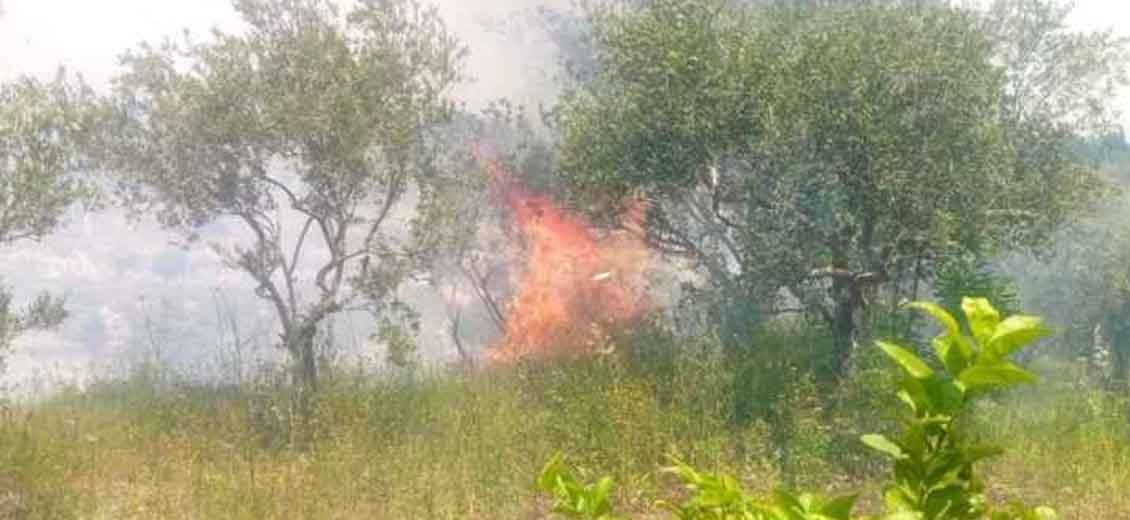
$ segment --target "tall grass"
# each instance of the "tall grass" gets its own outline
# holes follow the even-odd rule
[[[621,485],[617,503],[636,513],[646,513],[657,498],[670,497],[679,486],[654,472],[672,452],[699,468],[739,475],[751,489],[828,486],[866,488],[883,463],[857,444],[858,433],[873,430],[886,408],[884,381],[861,356],[854,379],[836,387],[813,383],[819,372],[814,335],[795,329],[765,331],[752,348],[726,353],[706,342],[676,348],[661,334],[642,335],[615,354],[592,359],[484,370],[476,373],[418,372],[378,378],[339,372],[316,399],[309,417],[300,416],[280,373],[235,388],[162,381],[139,372],[128,380],[99,384],[31,405],[9,407],[0,418],[0,518],[323,518],[498,519],[545,518],[546,505],[536,495],[532,484],[544,460],[563,450],[589,474],[611,474]],[[1055,503],[1065,518],[1130,518],[1130,459],[1123,403],[1111,394],[1059,380],[1032,394],[1011,394],[989,412],[1004,418],[985,432],[1009,445],[1008,457],[991,467],[1016,488],[993,491]]]

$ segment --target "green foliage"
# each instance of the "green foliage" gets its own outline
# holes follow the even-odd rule
[[[614,520],[619,517],[613,514],[610,500],[614,485],[612,478],[608,476],[601,477],[596,483],[586,485],[579,482],[564,464],[564,456],[558,452],[544,467],[537,480],[538,489],[553,495],[555,499],[552,511],[570,518],[586,520]]]
[[[43,293],[38,296],[24,309],[14,308],[12,296],[5,287],[0,286],[0,374],[4,373],[5,363],[5,353],[15,338],[24,332],[32,329],[47,330],[57,327],[67,318],[68,314],[64,306],[65,302],[63,298],[53,296],[47,293]]]
[[[1030,508],[1018,503],[993,510],[985,493],[985,483],[975,476],[974,464],[1004,452],[1000,447],[971,440],[958,421],[978,395],[1037,380],[1033,374],[1010,361],[1009,357],[1050,332],[1036,316],[1014,315],[1003,317],[985,298],[964,298],[961,303],[967,328],[960,327],[956,318],[936,303],[917,302],[906,305],[936,319],[942,331],[932,342],[937,369],[910,348],[888,341],[877,341],[877,346],[899,369],[897,396],[910,410],[900,418],[902,433],[894,438],[883,434],[862,435],[861,443],[893,461],[893,474],[883,493],[884,513],[877,519],[886,520],[1034,519],[1043,520],[1055,518],[1055,512],[1047,507]],[[746,519],[751,520],[849,520],[856,494],[830,499],[813,493],[795,494],[779,491],[767,502],[746,493],[734,477],[724,474],[703,473],[678,460],[667,471],[679,476],[692,495],[683,504],[659,503],[682,520]],[[569,511],[579,511],[598,496],[605,512],[607,493],[593,494],[599,486],[582,487],[569,478],[559,456],[552,459],[538,484],[541,489],[557,493],[559,503],[575,504]],[[612,481],[600,480],[609,487]]]
[[[61,69],[56,78],[48,84],[26,77],[0,85],[0,247],[22,239],[39,239],[56,229],[64,212],[74,203],[81,202],[96,207],[97,199],[88,174],[79,174],[82,164],[81,148],[90,126],[92,111],[88,109],[93,94],[82,81],[68,78]]]
[[[82,145],[89,129],[91,112],[88,108],[92,92],[82,81],[68,78],[62,69],[53,81],[45,83],[29,78],[22,78],[0,84],[0,248],[21,240],[38,240],[58,228],[65,211],[76,203],[83,203],[90,209],[98,206],[97,193],[88,173],[82,171]],[[22,311],[14,308],[12,296],[5,287],[0,286],[0,374],[4,371],[5,354],[17,336],[28,329],[55,327],[66,318],[62,299],[46,294],[40,295]]]
[[[849,520],[851,511],[857,498],[856,494],[832,498],[812,493],[803,493],[796,495],[783,491],[776,491],[771,502],[763,502],[745,492],[738,481],[730,475],[699,472],[685,463],[675,460],[675,464],[664,471],[677,475],[692,494],[691,498],[679,505],[661,501],[659,506],[672,512],[679,520]]]
[[[967,332],[957,327],[957,320],[947,311],[933,304],[919,303],[909,305],[936,319],[943,332],[932,341],[936,360],[942,369],[935,371],[912,350],[889,342],[879,342],[879,347],[906,373],[899,379],[898,396],[912,412],[902,419],[903,433],[895,440],[878,434],[865,436],[862,442],[894,460],[894,483],[886,488],[884,499],[888,516],[901,514],[926,520],[943,519],[981,518],[989,511],[983,483],[974,476],[973,463],[1002,452],[1000,447],[971,443],[954,423],[976,395],[1019,384],[1035,382],[1035,376],[1008,360],[1009,356],[1049,332],[1037,317],[1016,315],[1002,319],[999,312],[984,298],[964,298],[961,304],[968,325]]]
[[[1074,73],[1063,73],[1054,50],[1027,56],[1028,64],[1012,63],[1010,31],[1023,32],[1023,21],[1052,8],[1041,2],[1030,9],[992,11],[1005,19],[989,28],[985,13],[952,5],[891,2],[837,2],[800,8],[750,7],[720,0],[658,1],[639,8],[598,10],[593,20],[599,68],[585,88],[567,97],[557,113],[562,134],[557,172],[581,195],[608,204],[643,195],[650,201],[648,237],[661,251],[695,257],[711,287],[736,303],[773,302],[783,291],[791,294],[809,315],[822,317],[832,326],[836,349],[850,351],[854,322],[863,307],[852,293],[862,285],[931,280],[949,255],[990,255],[1007,247],[1036,247],[1097,194],[1095,173],[1071,151],[1072,131],[1043,110],[1023,73],[1035,67],[1051,71],[1039,89],[1059,94],[1119,75],[1120,40],[1102,37],[1071,39]],[[977,276],[952,282],[952,294],[991,296],[1010,309],[1007,288],[993,282],[982,293]],[[775,306],[767,304],[759,312],[771,315]]]

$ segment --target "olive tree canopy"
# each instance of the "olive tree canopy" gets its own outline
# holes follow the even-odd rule
[[[65,213],[75,202],[86,201],[92,208],[97,201],[92,183],[83,174],[79,151],[82,138],[89,125],[91,92],[80,80],[70,79],[61,71],[54,80],[47,82],[25,77],[0,85],[0,248],[9,247],[15,242],[41,239],[60,226]],[[42,294],[23,309],[17,308],[12,294],[0,286],[0,372],[3,368],[4,354],[18,334],[32,328],[48,328],[58,325],[66,316],[62,299]]]
[[[257,294],[272,304],[281,325],[281,343],[298,366],[302,384],[314,389],[317,377],[313,337],[318,326],[331,315],[350,308],[368,309],[391,332],[390,312],[402,308],[395,300],[396,289],[414,265],[413,244],[427,234],[427,226],[413,226],[408,233],[398,216],[434,202],[429,184],[431,128],[449,118],[454,108],[446,96],[459,79],[464,51],[433,10],[410,0],[363,0],[344,12],[329,0],[238,0],[233,3],[247,26],[239,35],[214,31],[206,43],[188,37],[157,46],[143,45],[121,57],[125,71],[116,78],[106,114],[111,120],[102,133],[101,164],[120,178],[123,194],[136,207],[154,211],[159,222],[192,237],[202,226],[219,220],[238,221],[248,238],[242,245],[218,249],[230,265],[255,281]]]
[[[896,297],[905,280],[925,279],[949,255],[1037,245],[1095,192],[1094,175],[1071,154],[1072,130],[1038,111],[1020,117],[1007,109],[1016,100],[1015,75],[1003,63],[998,35],[985,30],[985,14],[930,2],[856,2],[826,6],[777,8],[737,7],[723,0],[653,1],[641,9],[597,11],[593,21],[598,64],[591,82],[567,99],[556,115],[563,133],[559,170],[580,193],[614,202],[628,196],[650,199],[649,238],[658,249],[696,259],[718,292],[741,303],[731,322],[749,321],[752,312],[771,314],[795,307],[826,322],[833,334],[832,371],[843,373],[863,310],[878,286],[892,287]],[[1093,79],[1079,74],[1058,77],[1066,83]]]

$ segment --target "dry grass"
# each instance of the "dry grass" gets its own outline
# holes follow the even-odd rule
[[[647,519],[654,499],[671,495],[675,484],[656,472],[673,450],[701,468],[735,473],[756,490],[791,482],[802,486],[877,489],[868,476],[882,473],[883,465],[853,441],[878,418],[869,391],[858,384],[830,398],[814,385],[790,384],[773,399],[774,385],[753,385],[761,395],[741,390],[733,365],[704,356],[688,356],[663,364],[613,358],[551,367],[532,367],[480,376],[446,375],[381,381],[338,377],[315,403],[310,421],[302,421],[286,391],[267,385],[223,392],[199,387],[160,390],[133,380],[70,394],[7,415],[0,429],[0,518],[181,519],[363,518],[456,519],[544,518],[545,504],[533,493],[532,482],[543,461],[559,449],[590,473],[610,473],[621,483],[617,503]],[[1050,385],[1044,390],[986,405],[978,429],[1006,445],[1009,454],[988,466],[994,494],[1056,504],[1065,518],[1130,518],[1130,459],[1123,403],[1098,391]],[[773,400],[747,422],[730,420],[742,399]]]

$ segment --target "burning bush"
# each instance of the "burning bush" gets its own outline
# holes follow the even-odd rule
[[[587,354],[604,347],[609,335],[634,323],[651,307],[645,292],[645,276],[650,260],[646,246],[636,234],[618,231],[601,235],[586,218],[567,211],[548,198],[534,193],[512,176],[500,162],[480,156],[481,165],[494,181],[513,216],[525,243],[524,267],[518,275],[515,295],[509,306],[503,339],[491,350],[490,357],[494,362],[511,362],[521,359],[546,359]],[[640,212],[637,208],[624,216],[629,225],[641,226]]]

